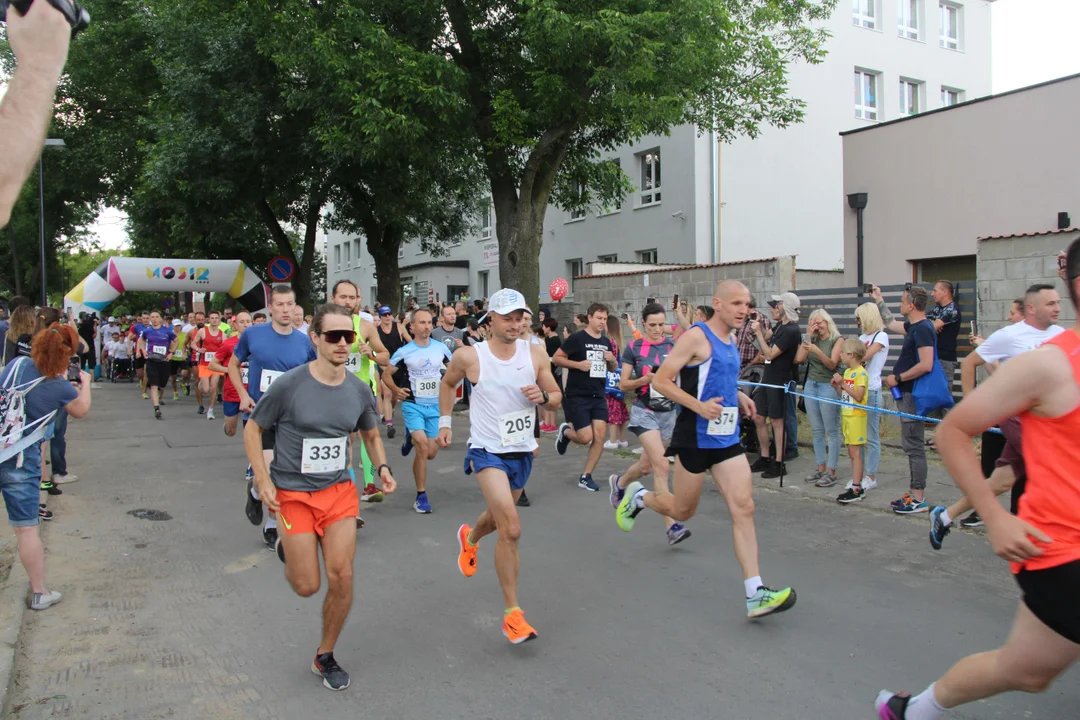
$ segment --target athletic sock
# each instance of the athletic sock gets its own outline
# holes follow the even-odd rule
[[[747,598],[753,597],[756,593],[759,587],[764,586],[760,576],[755,576],[744,580],[744,588]]]
[[[520,606],[513,606],[515,607],[508,608],[504,610],[504,615],[508,615],[512,612],[516,610],[521,610]]]
[[[945,527],[950,527],[953,523],[953,521],[949,514],[947,508],[941,512],[939,516],[941,520]]]
[[[633,497],[633,502],[636,507],[640,509],[645,509],[644,499],[644,495],[649,491],[642,489]]]
[[[418,491],[416,495],[418,499],[421,495],[422,495],[426,494],[426,490],[422,491]]]
[[[251,489],[250,493],[253,498],[257,500],[261,499],[260,498],[259,494],[256,490],[254,484]]]
[[[264,530],[275,529],[277,528],[277,524],[276,517],[270,515],[266,520],[264,527]]]
[[[944,713],[946,709],[940,706],[934,697],[934,684],[931,684],[924,692],[912,698],[907,706],[905,714],[905,720],[936,720]]]

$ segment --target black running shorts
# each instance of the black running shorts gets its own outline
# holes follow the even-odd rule
[[[700,474],[712,467],[728,460],[745,454],[743,447],[739,442],[726,448],[718,449],[714,448],[706,449],[681,447],[670,447],[664,455],[677,457],[684,469],[693,474]]]
[[[166,360],[147,360],[145,364],[145,371],[148,387],[157,387],[163,389],[167,386],[171,375],[169,362]]]
[[[1076,599],[1080,591],[1080,560],[1054,567],[1035,571],[1022,570],[1016,574],[1016,579],[1024,594],[1023,599],[1025,604],[1037,618],[1055,632],[1073,643],[1080,644],[1080,615],[1077,611]]]
[[[593,421],[601,421],[607,424],[608,418],[608,408],[606,396],[597,397],[585,396],[570,396],[565,397],[562,404],[566,421],[576,430],[589,427]]]

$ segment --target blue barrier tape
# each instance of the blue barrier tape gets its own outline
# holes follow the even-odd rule
[[[785,393],[815,401],[845,407],[850,407],[913,420],[932,423],[940,423],[941,419],[932,418],[900,412],[883,408],[879,408],[820,397],[796,391],[788,386],[780,385],[757,383],[746,381],[738,381],[738,385],[779,389],[785,391]],[[1001,433],[999,428],[990,428],[987,432]]]

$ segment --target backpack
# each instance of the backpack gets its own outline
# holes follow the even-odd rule
[[[28,426],[26,422],[26,397],[45,377],[40,377],[20,386],[16,381],[25,363],[31,361],[24,357],[19,357],[9,365],[7,377],[0,387],[0,462],[5,462],[18,454],[17,468],[22,466],[22,451],[41,439],[53,412]]]

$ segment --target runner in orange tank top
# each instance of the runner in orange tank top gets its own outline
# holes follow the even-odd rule
[[[1004,647],[964,658],[918,696],[882,691],[874,704],[881,720],[936,720],[951,708],[1010,691],[1041,692],[1080,659],[1080,615],[1077,611],[1077,598],[1080,593],[1080,441],[1080,320],[1069,330],[1008,362],[944,419],[936,436],[940,452],[952,476],[984,520],[994,552],[1008,561],[1024,594]],[[1019,503],[1018,517],[1011,514],[996,501],[970,440],[1004,418],[1020,416],[1024,441],[1022,452],[1027,471],[1027,487]],[[1080,243],[1077,239],[1061,258],[1074,307],[1080,297]]]
[[[212,371],[209,366],[209,362],[216,360],[216,355],[225,339],[225,334],[219,330],[220,320],[220,312],[211,310],[207,325],[198,330],[193,342],[199,359],[199,366],[198,370],[200,387],[206,404],[206,419],[215,419],[214,408],[222,373]],[[199,412],[203,412],[203,405],[199,406]]]

